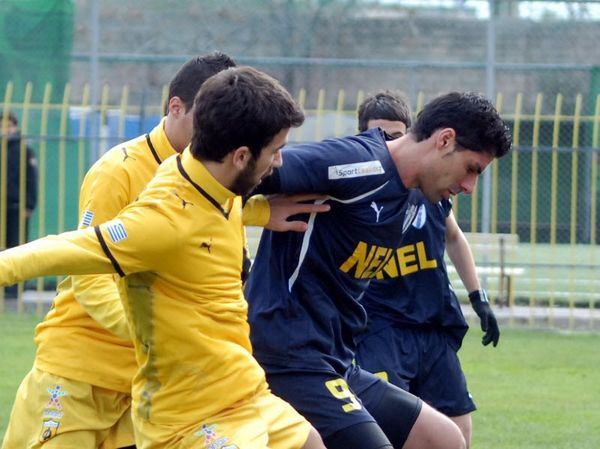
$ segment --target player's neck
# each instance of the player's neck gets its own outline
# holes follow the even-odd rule
[[[184,134],[178,129],[177,122],[173,119],[167,116],[164,122],[164,129],[165,135],[167,139],[173,148],[177,153],[181,153],[189,144],[190,142],[180,136]]]
[[[405,187],[412,188],[417,186],[417,177],[422,155],[418,154],[418,143],[414,141],[410,133],[400,138],[387,142],[388,149],[393,160],[401,180]]]
[[[236,169],[230,162],[230,154],[224,158],[223,162],[219,162],[207,160],[201,160],[207,171],[222,185],[226,188],[230,190],[236,180],[238,171]]]

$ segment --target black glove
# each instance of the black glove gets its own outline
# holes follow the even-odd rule
[[[483,346],[493,343],[493,346],[496,347],[500,337],[500,332],[496,318],[490,306],[485,290],[481,289],[470,292],[468,296],[472,306],[479,318],[481,323],[481,328],[485,333],[482,339]]]

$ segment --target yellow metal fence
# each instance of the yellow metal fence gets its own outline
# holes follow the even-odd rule
[[[515,254],[507,258],[506,265],[514,269],[510,311],[524,305],[527,309],[526,321],[530,324],[541,322],[553,326],[553,312],[564,306],[571,327],[578,327],[576,315],[585,309],[585,326],[595,328],[595,313],[600,309],[600,289],[595,274],[600,265],[597,252],[598,218],[598,152],[600,148],[600,95],[593,97],[534,94],[519,94],[509,99],[500,94],[495,98],[496,105],[512,131],[514,145],[512,153],[491,165],[491,196],[487,205],[483,199],[481,182],[472,196],[458,196],[454,202],[454,211],[464,231],[482,232],[482,208],[489,207],[490,222],[488,231],[518,234],[520,243]],[[48,83],[34,96],[34,86],[28,83],[22,98],[14,98],[12,84],[8,83],[0,100],[0,110],[5,117],[9,111],[17,116],[23,140],[22,151],[26,142],[38,156],[38,203],[30,222],[29,237],[21,230],[20,241],[76,228],[78,190],[87,169],[100,154],[111,146],[149,130],[162,116],[162,104],[146,105],[130,105],[128,86],[113,89],[104,85],[98,106],[91,108],[88,86],[75,96],[68,84],[61,90],[62,103],[51,102],[54,87]],[[296,96],[307,112],[306,124],[289,135],[292,142],[315,140],[356,133],[356,108],[365,95],[361,91],[356,98],[347,98],[343,90],[333,93],[322,90],[312,94],[301,89]],[[0,137],[0,247],[5,248],[7,194],[7,135]],[[56,280],[41,279],[18,287],[17,309],[23,310],[28,297],[39,298],[45,290],[52,290]],[[23,225],[25,218],[24,199],[25,171],[20,167],[20,218]],[[497,277],[486,274],[485,279],[492,296],[497,292]],[[420,93],[412,106],[416,114],[428,99]],[[541,318],[536,315],[541,307],[550,310]],[[455,277],[452,282],[463,297],[459,281]],[[477,261],[492,266],[498,261]],[[7,303],[0,299],[0,310]],[[163,104],[166,93],[166,86],[163,90]]]

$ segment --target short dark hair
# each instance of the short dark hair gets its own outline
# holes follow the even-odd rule
[[[511,148],[511,138],[509,130],[490,101],[480,94],[473,92],[453,92],[440,96],[429,102],[417,116],[417,120],[410,131],[418,142],[428,138],[439,128],[451,128],[455,130],[458,149],[467,149],[477,152],[487,153],[497,158],[503,157]]]
[[[394,121],[400,121],[404,123],[408,129],[411,125],[411,121],[410,110],[407,103],[399,92],[395,92],[388,90],[383,90],[369,96],[361,103],[358,109],[358,128],[359,132],[367,130],[369,121],[379,119]]]
[[[172,98],[176,96],[180,98],[184,104],[186,112],[190,110],[193,105],[194,99],[202,84],[211,76],[230,67],[237,66],[233,59],[226,54],[221,52],[216,51],[206,55],[195,57],[185,63],[177,72],[170,82],[169,86],[167,103],[164,108],[165,115],[168,111],[168,101]]]
[[[8,121],[10,122],[15,126],[19,125],[18,124],[18,121],[15,115],[11,112],[9,112],[7,118]],[[3,113],[1,111],[0,113],[0,123],[1,123],[4,117]]]
[[[194,102],[194,132],[191,142],[191,153],[199,160],[221,161],[230,152],[242,146],[248,146],[254,158],[258,158],[263,148],[268,145],[277,133],[284,129],[300,126],[304,121],[304,113],[288,92],[278,81],[266,74],[250,67],[245,66],[223,70],[212,77],[203,84]]]

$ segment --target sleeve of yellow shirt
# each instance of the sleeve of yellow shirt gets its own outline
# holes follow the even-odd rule
[[[171,219],[149,207],[130,207],[113,220],[98,226],[46,237],[23,245],[0,252],[0,285],[8,285],[36,277],[44,276],[118,273],[121,277],[134,272],[154,271],[159,267],[173,263],[177,258],[181,239]]]
[[[129,203],[130,199],[127,174],[119,170],[109,170],[105,169],[91,170],[85,179],[80,192],[80,228],[84,228],[105,222],[113,218]],[[125,339],[130,339],[129,328],[117,286],[113,275],[90,275],[86,276],[73,276],[72,281],[75,297],[87,313],[98,323],[113,334]]]
[[[53,235],[42,238],[23,245],[0,252],[0,285],[8,285],[35,277],[74,274],[114,273],[115,269],[109,258],[105,254],[92,228],[68,232],[58,235]]]
[[[270,206],[266,197],[262,195],[255,195],[250,197],[243,208],[243,224],[247,226],[251,226],[264,227],[269,222],[270,216]]]
[[[158,205],[158,201],[154,198],[147,201],[141,201],[135,202],[125,208],[115,219],[95,227],[94,230],[104,252],[112,262],[116,272],[122,277],[132,273],[167,270],[178,262],[180,256],[179,252],[181,245],[186,243],[187,232],[178,229],[177,221],[181,225],[181,215],[178,215],[179,207],[175,209],[163,208]],[[165,199],[159,203],[166,203]]]

